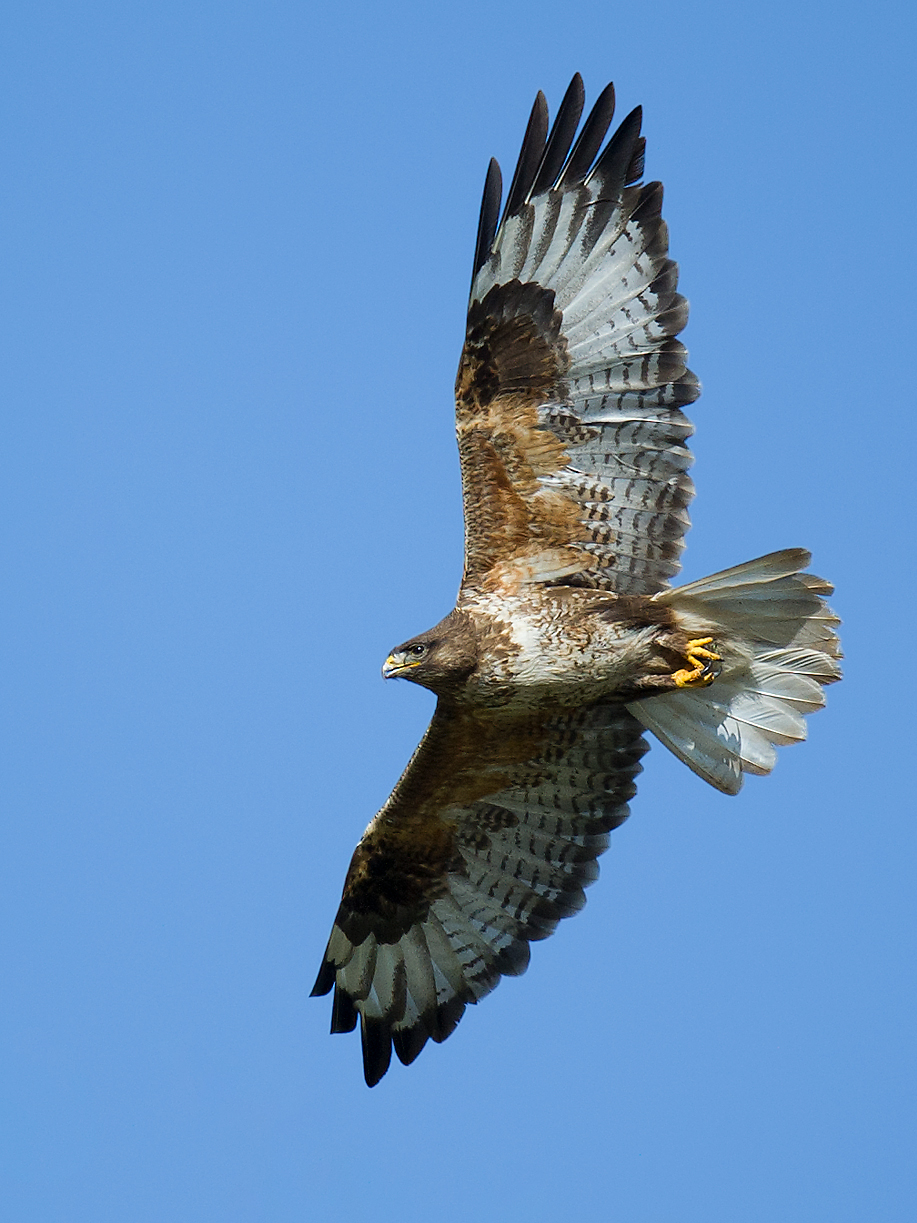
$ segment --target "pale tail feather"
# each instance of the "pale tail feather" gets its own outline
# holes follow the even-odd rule
[[[734,795],[741,787],[744,773],[767,774],[776,762],[776,749],[806,738],[805,715],[825,705],[822,686],[841,678],[839,641],[834,629],[839,622],[821,596],[833,592],[829,583],[801,571],[811,558],[804,549],[787,549],[740,565],[679,588],[660,593],[655,599],[676,611],[679,624],[698,636],[712,636],[723,659],[723,671],[709,687],[682,689],[629,704],[629,711],[696,773],[721,791]]]

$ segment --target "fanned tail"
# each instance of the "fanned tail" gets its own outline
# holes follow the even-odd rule
[[[708,688],[687,688],[631,703],[628,710],[696,773],[722,792],[734,794],[741,788],[744,773],[768,774],[776,762],[776,747],[802,741],[807,736],[804,716],[824,706],[822,687],[841,678],[839,640],[834,630],[839,621],[821,596],[831,594],[834,588],[822,579],[802,571],[812,557],[803,549],[788,549],[768,555],[655,596],[677,613],[678,623],[697,637],[712,635],[723,661],[723,670]]]

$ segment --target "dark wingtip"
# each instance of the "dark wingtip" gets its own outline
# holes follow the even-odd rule
[[[544,154],[548,131],[548,108],[545,95],[539,90],[532,108],[503,215],[504,219],[514,214],[528,196]]]
[[[645,165],[645,157],[646,141],[645,137],[640,136],[636,142],[633,154],[625,176],[625,185],[628,186],[637,182],[643,176]]]
[[[613,117],[615,108],[615,92],[613,83],[609,83],[599,96],[591,111],[575,144],[559,181],[563,185],[568,186],[577,184],[585,178],[600,147]]]
[[[499,217],[502,192],[502,177],[499,164],[496,159],[491,158],[486,176],[479,218],[472,277],[472,283],[489,256],[496,232]]]
[[[388,1025],[378,1020],[368,1020],[362,1016],[361,1030],[364,1076],[367,1086],[374,1087],[386,1073],[390,1065],[392,1049],[392,1036]]]
[[[322,964],[310,995],[312,997],[324,996],[330,991],[335,981],[335,967],[332,961],[325,959]]]
[[[534,197],[552,188],[558,179],[571,147],[582,112],[585,99],[584,85],[580,74],[576,73],[567,89],[550,132],[542,159],[529,194]]]
[[[430,1025],[430,1037],[437,1043],[442,1043],[455,1030],[465,1011],[466,1003],[461,997],[455,997],[439,1006]]]
[[[349,995],[342,989],[336,987],[333,1001],[330,1033],[335,1034],[351,1032],[355,1029],[358,1016],[353,1002]]]
[[[603,194],[607,193],[610,198],[616,197],[639,164],[639,172],[642,173],[642,152],[640,130],[642,122],[642,106],[636,106],[622,121],[586,178],[587,184],[593,177],[600,176],[602,180]]]
[[[615,88],[610,82],[600,94],[575,140],[585,98],[582,76],[575,73],[565,94],[553,125],[548,132],[548,108],[544,94],[539,90],[531,111],[518,160],[502,214],[503,221],[512,216],[533,196],[556,187],[575,187],[600,171],[618,188],[637,182],[643,175],[645,140],[639,135],[643,109],[638,106],[625,119],[604,150],[598,155],[615,111]],[[480,213],[472,277],[472,283],[489,257],[501,218],[502,180],[498,163],[492,158],[486,178]]]
[[[417,1058],[427,1042],[427,1033],[421,1025],[417,1024],[413,1028],[396,1030],[392,1034],[392,1041],[395,1052],[403,1065],[409,1065]]]

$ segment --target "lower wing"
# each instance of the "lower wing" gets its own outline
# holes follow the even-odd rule
[[[560,919],[574,914],[586,903],[583,889],[598,877],[597,857],[607,848],[609,832],[625,820],[646,745],[640,724],[619,704],[603,704],[526,721],[493,714],[460,714],[440,703],[425,737],[388,803],[372,822],[354,853],[337,916],[312,995],[334,992],[331,1032],[352,1031],[360,1022],[365,1079],[372,1087],[387,1071],[393,1048],[404,1065],[413,1061],[429,1039],[440,1043],[455,1029],[467,1005],[490,993],[502,975],[517,975],[527,968],[530,942],[550,936]]]

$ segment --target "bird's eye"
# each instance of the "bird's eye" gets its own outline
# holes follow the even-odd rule
[[[422,657],[426,652],[426,646],[420,643],[417,643],[409,647],[408,652],[412,657]]]

